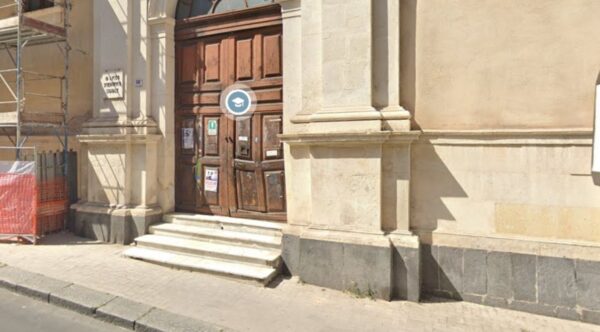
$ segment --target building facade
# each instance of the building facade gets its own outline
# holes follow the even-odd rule
[[[78,134],[80,202],[72,206],[72,229],[79,234],[105,241],[127,244],[172,211],[222,215],[283,222],[283,260],[288,271],[307,283],[389,299],[419,300],[422,295],[436,295],[600,324],[600,175],[591,171],[595,96],[600,70],[600,2],[594,0],[522,1],[361,0],[191,1],[182,0],[78,1],[73,6],[89,6],[93,61],[79,68],[92,71],[92,85],[78,97],[80,113],[89,115]],[[252,116],[240,121],[223,114],[221,97],[235,84],[249,86],[258,102]],[[110,76],[123,87],[112,96],[103,82]],[[204,182],[198,187],[198,173]]]

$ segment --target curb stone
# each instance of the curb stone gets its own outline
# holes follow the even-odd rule
[[[147,332],[225,332],[233,331],[212,324],[176,314],[110,294],[93,290],[92,289],[16,268],[0,263],[0,287],[20,294],[90,316],[106,322],[132,330]]]
[[[92,315],[95,314],[97,309],[105,305],[117,297],[116,296],[92,290],[88,288],[73,284],[69,286],[56,291],[57,292],[50,293],[49,303],[58,305],[77,312],[88,315]]]
[[[204,322],[190,320],[183,316],[177,315],[160,309],[154,308],[138,321],[136,323],[135,331],[140,332],[159,332],[163,331],[178,332],[223,332],[227,330]]]
[[[153,309],[153,307],[126,299],[120,297],[116,297],[105,305],[97,309],[96,314],[96,318],[112,324],[121,326],[133,330],[135,330],[136,322]]]

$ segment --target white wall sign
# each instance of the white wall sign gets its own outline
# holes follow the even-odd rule
[[[595,123],[594,138],[593,153],[592,172],[600,173],[600,82],[596,87],[595,110]]]
[[[102,86],[105,93],[105,99],[119,99],[123,98],[124,83],[123,78],[123,71],[107,71],[102,75],[101,80]]]

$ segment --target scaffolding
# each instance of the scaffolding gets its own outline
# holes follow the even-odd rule
[[[9,68],[0,68],[0,135],[5,135],[14,146],[15,161],[33,161],[36,166],[37,181],[36,207],[33,230],[33,243],[47,229],[36,224],[35,220],[61,224],[63,230],[67,220],[68,203],[73,201],[69,172],[74,166],[69,159],[77,160],[69,151],[69,78],[71,46],[68,41],[72,6],[71,0],[0,0],[0,52],[6,52],[7,57],[0,62]],[[57,137],[63,152],[36,153],[35,144],[33,158],[28,152],[31,147],[25,147],[28,138],[35,137]],[[49,48],[36,48],[36,46],[56,46],[60,54],[58,61],[63,60],[62,66],[49,66],[54,72],[42,72],[25,68],[25,61],[33,68],[43,68],[44,60],[57,61],[48,52]],[[33,64],[29,55],[34,55],[36,60]]]
[[[20,159],[21,150],[30,136],[57,136],[65,157],[64,176],[68,175],[69,130],[68,126],[69,108],[69,68],[71,47],[68,42],[70,23],[70,12],[72,8],[71,0],[44,0],[52,6],[42,9],[32,10],[29,0],[0,0],[0,10],[9,10],[9,17],[0,19],[0,51],[5,51],[13,65],[9,68],[0,69],[0,87],[4,87],[6,92],[0,100],[0,106],[14,106],[14,111],[0,112],[0,133],[6,135],[11,142],[16,148],[16,160]],[[55,44],[64,60],[63,74],[58,75],[39,72],[25,69],[23,59],[26,52],[38,46]],[[59,111],[51,111],[47,110],[37,111],[30,109],[27,104],[28,98],[34,98],[46,100],[47,105],[53,102],[58,104]],[[58,84],[57,93],[51,93],[34,91],[29,87],[26,91],[27,83],[32,81],[55,82],[47,84]]]

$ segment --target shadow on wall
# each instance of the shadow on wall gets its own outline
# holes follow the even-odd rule
[[[467,194],[440,157],[429,140],[423,140],[413,145],[411,172],[411,230],[420,231],[421,240],[425,243],[431,243],[431,233],[437,229],[439,220],[450,221],[455,221],[455,218],[444,202],[444,198],[468,198]],[[461,282],[455,277],[463,274],[459,271],[462,267],[461,254],[445,251],[437,253],[437,248],[424,243],[421,248],[422,280],[422,292],[456,299],[460,299]],[[449,250],[463,250],[456,248],[449,248]]]
[[[455,218],[445,204],[443,198],[467,198],[467,194],[437,153],[434,146],[427,140],[422,140],[413,145],[411,172],[411,228],[415,230],[424,231],[433,231],[437,229],[439,220],[455,221]]]

